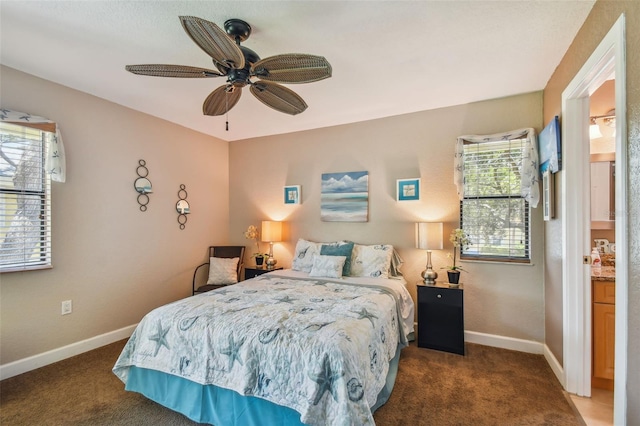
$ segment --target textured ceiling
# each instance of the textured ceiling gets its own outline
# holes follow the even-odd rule
[[[481,1],[183,1],[2,1],[0,5],[1,63],[5,65],[228,141],[304,130],[360,121],[542,90],[593,6],[593,0],[565,1]],[[177,18],[182,15],[198,16],[221,25],[229,18],[239,18],[251,23],[254,32],[244,45],[257,52],[261,58],[283,53],[309,53],[326,57],[332,65],[333,77],[319,82],[287,86],[303,97],[309,106],[304,113],[294,116],[279,113],[265,106],[245,89],[239,102],[229,113],[229,131],[225,131],[225,117],[202,116],[202,103],[209,93],[224,83],[224,79],[181,79],[137,76],[123,70],[126,64],[161,63],[213,68],[210,58],[187,37]]]

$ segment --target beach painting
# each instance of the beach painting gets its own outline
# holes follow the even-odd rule
[[[328,222],[368,222],[368,172],[354,172],[330,173],[322,174],[321,205],[321,220]]]

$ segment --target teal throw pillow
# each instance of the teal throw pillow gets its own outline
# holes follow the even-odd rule
[[[345,256],[346,258],[343,268],[342,276],[349,276],[351,269],[351,257],[354,245],[354,242],[343,243],[326,244],[321,246],[320,255],[339,256]]]

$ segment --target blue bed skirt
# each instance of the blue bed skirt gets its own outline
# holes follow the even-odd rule
[[[195,422],[212,424],[218,426],[263,426],[267,425],[290,426],[305,425],[300,420],[300,413],[290,408],[281,406],[260,398],[249,396],[243,396],[234,391],[211,385],[202,385],[180,377],[148,369],[131,366],[129,372],[125,389],[140,393],[149,399],[184,415]],[[401,349],[399,346],[391,362],[385,385],[372,409],[372,413],[387,401],[393,388],[396,378]]]

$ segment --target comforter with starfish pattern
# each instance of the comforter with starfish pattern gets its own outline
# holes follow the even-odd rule
[[[328,424],[337,425],[374,424],[371,408],[385,383],[390,362],[398,348],[407,344],[407,323],[413,319],[413,307],[403,281],[380,279],[379,284],[363,283],[357,281],[302,278],[271,273],[221,289],[187,298],[158,308],[146,315],[138,325],[113,368],[114,373],[126,384],[129,366],[134,366],[179,376],[202,385],[210,384],[233,390],[242,395],[251,395],[300,412],[302,422],[313,425]]]

